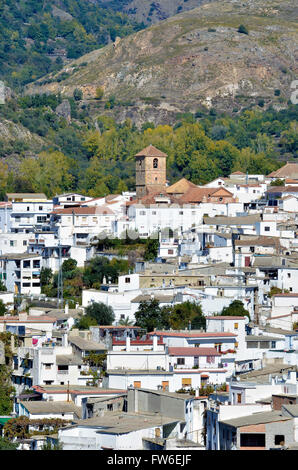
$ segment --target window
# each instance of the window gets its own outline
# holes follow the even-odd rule
[[[234,323],[234,329],[238,329],[238,323]]]
[[[237,403],[241,404],[241,400],[242,396],[241,398],[241,393],[237,393]]]
[[[125,278],[125,283],[130,283],[130,278],[128,277]]]
[[[27,245],[27,241],[25,240],[23,240],[23,246],[26,246]]]
[[[147,213],[144,211],[140,211],[140,215],[143,216]]]
[[[49,370],[50,368],[51,370],[52,364],[46,363],[44,364],[45,368],[45,369]]]
[[[141,386],[141,381],[134,381],[134,388],[140,388]]]
[[[275,435],[274,440],[275,445],[278,445],[283,446],[285,442],[285,438],[284,435]]]
[[[265,434],[249,433],[242,433],[244,434],[240,434],[240,447],[265,447]]]
[[[191,387],[192,383],[192,379],[190,378],[182,378],[182,387]]]
[[[264,229],[267,233],[268,232],[270,231],[270,227],[269,226],[265,226]]]
[[[27,211],[30,211],[30,208],[31,207],[27,206]]]
[[[270,341],[261,341],[260,344],[260,348],[263,349],[268,348],[270,347],[269,342]]]
[[[287,273],[288,278],[291,278],[291,273]]]
[[[155,158],[153,160],[153,168],[158,168],[158,160],[159,159]]]
[[[43,210],[43,206],[39,206],[39,210],[42,211]]]
[[[14,246],[14,241],[12,240],[10,240],[10,246]]]
[[[185,363],[185,358],[177,358],[177,364],[180,365],[184,365]]]
[[[173,249],[168,249],[168,254],[173,254],[174,253]]]

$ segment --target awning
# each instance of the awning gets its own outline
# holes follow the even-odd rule
[[[8,417],[4,418],[5,417],[0,417],[0,425],[4,425],[8,420],[12,419],[12,417]]]

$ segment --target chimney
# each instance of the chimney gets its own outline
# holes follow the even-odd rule
[[[64,333],[62,339],[62,345],[65,347],[69,346],[68,345],[68,337],[67,333]]]
[[[157,351],[158,349],[158,339],[157,335],[153,335],[153,351]]]
[[[131,347],[130,343],[131,341],[129,336],[127,336],[126,339],[126,351],[129,352],[131,351]]]
[[[68,301],[66,301],[65,306],[65,314],[68,315],[69,313],[69,306]]]

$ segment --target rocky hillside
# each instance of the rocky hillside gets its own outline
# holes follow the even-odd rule
[[[153,24],[168,18],[184,11],[188,11],[197,7],[204,3],[208,3],[214,0],[155,0],[157,1],[149,0],[97,0],[100,5],[127,13],[131,18],[138,22],[142,22],[146,25],[149,24]]]
[[[67,96],[72,96],[75,89],[80,89],[91,107],[95,105],[95,112],[116,115],[118,122],[130,117],[138,124],[148,121],[159,122],[173,122],[178,113],[195,112],[202,106],[226,111],[237,112],[254,103],[263,108],[272,103],[281,106],[291,98],[291,83],[297,76],[297,62],[294,57],[297,46],[297,7],[290,0],[252,0],[245,3],[239,0],[223,1],[210,3],[182,13],[90,53],[72,62],[58,74],[52,74],[28,86],[26,92],[30,94],[59,92]],[[93,101],[99,87],[104,92],[101,100]]]

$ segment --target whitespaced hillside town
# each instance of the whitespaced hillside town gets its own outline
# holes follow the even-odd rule
[[[152,145],[135,154],[136,181],[135,191],[95,198],[75,193],[59,194],[50,200],[42,193],[7,193],[4,201],[0,203],[0,364],[7,373],[6,388],[1,397],[0,436],[14,442],[19,450],[149,450],[153,451],[264,450],[298,450],[298,163],[286,163],[278,170],[267,175],[236,172],[199,187],[183,178],[170,185],[166,175],[167,155]]]

